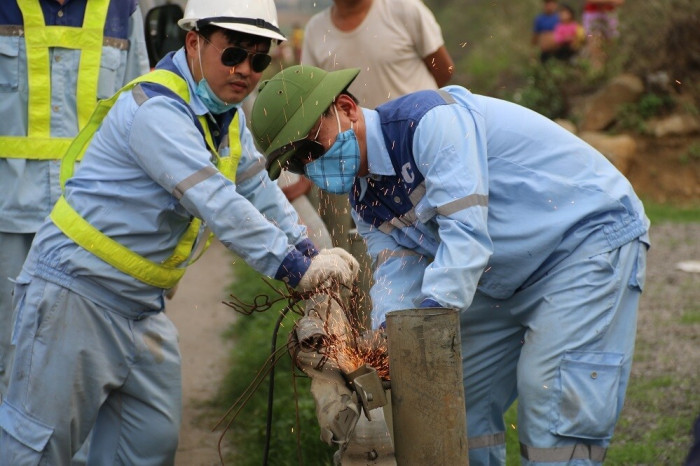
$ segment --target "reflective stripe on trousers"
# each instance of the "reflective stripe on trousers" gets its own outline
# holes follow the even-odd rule
[[[603,462],[606,455],[607,449],[599,446],[582,444],[581,443],[563,447],[541,448],[531,447],[521,443],[520,448],[521,456],[528,460],[538,462],[563,462],[576,459],[590,460],[596,462]]]
[[[476,437],[468,437],[468,449],[475,449],[496,446],[505,444],[505,432],[500,432],[492,434]]]

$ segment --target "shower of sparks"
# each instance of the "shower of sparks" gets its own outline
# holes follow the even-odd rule
[[[356,370],[365,364],[374,368],[381,379],[386,381],[390,380],[387,347],[386,340],[377,332],[368,337],[360,337],[329,346],[327,355],[332,360],[336,362],[338,366],[344,374],[348,374]]]
[[[386,340],[381,332],[363,332],[358,313],[356,309],[358,296],[355,292],[349,299],[344,299],[337,294],[330,293],[325,301],[317,305],[318,309],[311,313],[307,308],[307,313],[325,317],[323,324],[325,337],[313,345],[324,359],[319,365],[319,370],[325,362],[329,361],[336,364],[343,374],[347,375],[364,365],[368,365],[374,368],[381,379],[386,381],[390,380],[387,346]]]
[[[300,315],[304,315],[303,311],[298,308],[304,301],[310,299],[314,294],[328,297],[320,304],[315,306],[319,308],[305,311],[310,315],[325,316],[323,320],[323,337],[315,337],[299,343],[302,348],[316,350],[322,357],[318,365],[320,369],[327,361],[335,362],[344,374],[348,374],[366,364],[374,368],[381,379],[386,381],[390,380],[387,346],[386,340],[381,332],[363,332],[358,309],[359,303],[359,293],[356,287],[351,291],[349,299],[337,286],[324,287],[312,293],[300,293],[288,287],[286,291],[277,289],[271,282],[264,278],[262,280],[277,293],[278,297],[259,295],[254,298],[253,303],[245,303],[231,294],[232,300],[224,303],[238,312],[246,315],[269,310],[278,302],[287,301],[294,312]]]

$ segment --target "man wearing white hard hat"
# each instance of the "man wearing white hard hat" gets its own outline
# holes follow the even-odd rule
[[[264,159],[255,148],[239,104],[254,89],[269,61],[271,41],[282,41],[273,0],[240,1],[190,0],[179,26],[188,31],[184,47],[162,59],[154,71],[131,82],[110,99],[102,101],[63,159],[61,182],[63,194],[38,232],[14,289],[16,358],[7,395],[0,407],[0,465],[66,465],[92,429],[88,464],[173,465],[181,416],[180,358],[176,329],[164,313],[165,291],[175,286],[207,237],[205,225],[228,247],[258,271],[307,293],[325,282],[350,286],[357,274],[357,262],[342,250],[317,251],[285,197],[264,171]]]

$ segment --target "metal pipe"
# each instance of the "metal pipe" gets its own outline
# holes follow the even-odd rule
[[[395,454],[397,464],[404,466],[443,465],[458,466],[468,466],[468,452],[466,418],[458,311],[454,309],[438,308],[423,308],[389,312],[386,316],[389,362],[391,374],[391,396]]]
[[[319,210],[321,217],[328,228],[332,239],[333,246],[342,248],[346,250],[349,250],[348,237],[348,231],[352,228],[354,223],[350,215],[350,207],[347,195],[330,194],[324,191],[319,191]]]
[[[372,283],[372,274],[371,259],[369,255],[364,241],[358,232],[356,228],[352,228],[348,234],[349,252],[357,259],[360,266],[358,281],[359,292],[357,298],[357,309],[360,315],[358,317],[365,330],[371,329],[371,304],[370,291]]]

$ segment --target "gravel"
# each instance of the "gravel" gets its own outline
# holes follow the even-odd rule
[[[640,303],[635,357],[627,399],[615,437],[624,442],[644,443],[650,430],[656,430],[663,440],[656,440],[654,447],[663,451],[658,464],[677,464],[677,460],[685,457],[690,444],[690,425],[700,412],[700,274],[679,270],[678,264],[685,261],[700,261],[700,223],[661,223],[652,225],[650,233],[652,245],[648,257],[646,284]],[[670,433],[661,435],[661,429],[667,429]]]

